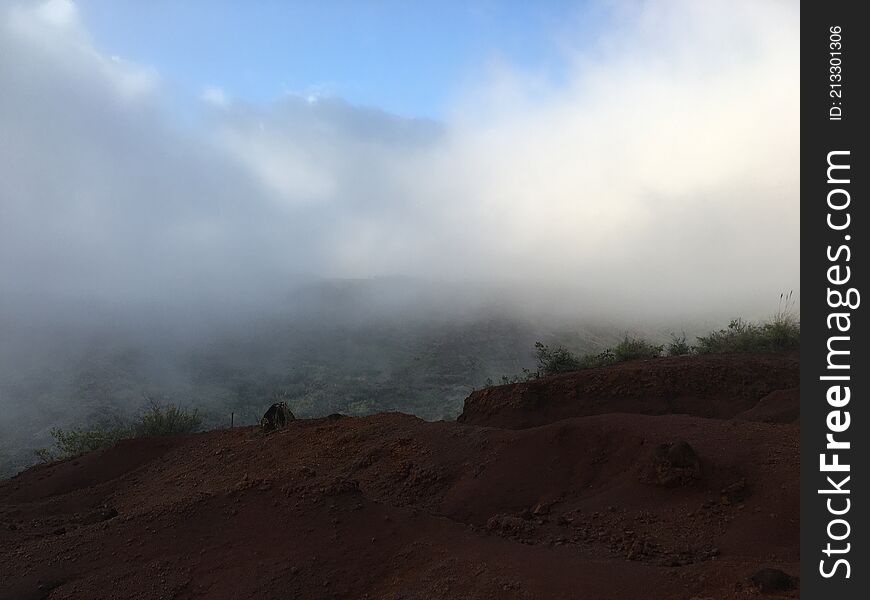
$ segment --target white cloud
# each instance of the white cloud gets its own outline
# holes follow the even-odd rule
[[[68,76],[76,75],[81,78],[79,88],[110,85],[116,94],[129,101],[136,101],[156,93],[159,88],[159,79],[154,69],[132,63],[118,56],[105,56],[96,50],[80,19],[76,5],[70,0],[49,0],[42,3],[15,3],[0,8],[2,30],[6,38],[7,51],[28,53],[21,60],[42,71],[27,74],[28,77],[48,76],[54,70],[64,70]]]
[[[542,76],[501,65],[460,96],[445,123],[403,119],[375,110],[352,107],[333,97],[286,96],[267,108],[230,103],[220,88],[204,89],[201,100],[224,109],[209,116],[210,135],[201,137],[175,127],[161,108],[159,78],[152,70],[105,57],[95,50],[69,2],[57,0],[39,8],[15,8],[3,15],[0,60],[0,127],[9,138],[0,151],[0,276],[15,275],[22,293],[102,295],[128,299],[261,289],[299,273],[333,276],[368,276],[399,273],[447,279],[577,285],[613,305],[660,304],[666,312],[721,306],[740,312],[769,304],[785,288],[798,286],[799,47],[797,7],[778,2],[645,2],[616,17],[597,48],[577,54],[567,83],[552,86]]]
[[[78,15],[78,10],[72,0],[49,0],[36,9],[33,13],[45,21],[57,27],[71,27],[78,26],[79,22]]]
[[[220,108],[227,108],[230,104],[229,99],[222,88],[215,86],[208,86],[202,91],[201,100],[210,105]]]

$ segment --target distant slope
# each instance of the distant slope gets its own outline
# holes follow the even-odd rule
[[[428,420],[453,419],[461,412],[464,398],[488,379],[520,372],[523,367],[534,367],[533,345],[537,339],[563,344],[578,352],[591,351],[599,339],[608,343],[618,336],[618,329],[536,324],[514,319],[485,316],[453,320],[410,317],[342,313],[345,304],[325,301],[322,313],[285,315],[254,323],[231,334],[220,329],[184,340],[159,336],[154,339],[108,333],[91,340],[48,335],[43,343],[53,351],[10,349],[0,364],[0,476],[10,475],[36,462],[35,449],[51,445],[50,428],[92,427],[131,418],[147,404],[144,396],[199,409],[209,428],[228,426],[232,411],[236,424],[254,424],[275,394],[282,394],[297,417],[318,417],[337,412],[354,416],[401,410]],[[8,341],[0,335],[0,349]]]

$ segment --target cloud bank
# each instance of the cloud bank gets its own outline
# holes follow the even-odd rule
[[[246,305],[270,299],[295,282],[318,277],[412,276],[429,280],[523,288],[575,290],[577,298],[630,310],[642,307],[668,315],[721,309],[745,314],[772,309],[780,291],[799,287],[799,16],[796,4],[783,2],[631,2],[608,7],[609,24],[595,44],[574,48],[565,31],[569,72],[558,82],[496,62],[481,70],[474,83],[458,90],[443,122],[403,118],[329,97],[288,95],[265,107],[246,104],[213,87],[202,91],[201,118],[192,126],[174,118],[166,83],[154,69],[99,52],[69,0],[0,4],[0,273],[6,293],[0,307],[6,318],[44,302],[182,306]]]

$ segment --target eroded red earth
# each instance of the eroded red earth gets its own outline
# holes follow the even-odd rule
[[[798,575],[798,356],[734,355],[641,361],[475,392],[467,401],[461,421],[430,423],[402,414],[300,420],[271,435],[246,427],[173,438],[128,440],[102,452],[31,469],[0,485],[0,599],[214,598],[218,599],[351,598],[418,599],[701,599],[798,597],[798,589],[762,592],[748,578],[762,567]],[[686,441],[695,456],[683,465],[662,457]]]

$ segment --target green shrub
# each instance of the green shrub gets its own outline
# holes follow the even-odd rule
[[[667,345],[666,352],[668,356],[679,356],[691,354],[693,349],[687,342],[685,331],[679,336],[672,333],[671,336],[671,342]]]
[[[538,363],[538,369],[531,372],[524,368],[522,376],[502,377],[502,384],[516,383],[520,381],[527,381],[539,377],[591,368],[603,367],[627,360],[656,357],[661,355],[664,346],[652,344],[642,339],[626,337],[613,348],[608,348],[597,354],[589,354],[579,357],[567,349],[561,346],[552,348],[540,342],[535,342],[535,353]],[[493,384],[491,378],[486,385]]]
[[[597,354],[588,354],[583,357],[581,361],[581,368],[584,369],[602,367],[610,365],[616,362],[615,356],[612,349],[607,349]]]
[[[141,415],[140,420],[136,427],[136,435],[141,437],[152,436],[165,436],[185,434],[194,432],[202,425],[202,419],[197,409],[188,410],[172,404],[164,406],[152,401],[147,410]]]
[[[52,428],[50,433],[54,441],[53,449],[43,448],[36,450],[37,457],[46,462],[74,457],[114,445],[120,440],[134,436],[130,428],[121,426],[117,427],[98,426],[88,430],[78,429],[65,430],[58,428]]]
[[[630,337],[626,335],[623,340],[616,345],[613,349],[614,362],[622,362],[630,360],[655,358],[661,356],[663,349],[663,345],[655,345],[645,340],[638,338]]]
[[[552,349],[541,342],[535,342],[535,354],[538,361],[538,372],[542,375],[549,375],[566,372],[575,371],[581,368],[581,359],[567,349],[560,346],[556,348]]]
[[[800,324],[796,317],[789,316],[777,316],[772,320],[762,325],[762,334],[765,340],[765,344],[770,351],[782,351],[799,350],[800,346]]]
[[[113,426],[99,425],[90,429],[75,429],[65,430],[58,428],[51,429],[50,433],[55,442],[52,448],[40,448],[35,451],[38,458],[44,462],[75,457],[94,451],[112,446],[120,440],[137,437],[166,436],[190,433],[196,431],[201,425],[202,419],[197,410],[188,410],[169,403],[165,406],[152,401],[136,422],[130,424]]]
[[[800,346],[800,322],[790,315],[778,315],[769,321],[758,324],[746,322],[739,318],[731,321],[727,328],[712,332],[706,336],[698,336],[697,352],[703,354],[713,353],[746,352],[776,352],[798,350]]]
[[[697,352],[701,354],[735,352],[779,352],[800,350],[800,321],[794,310],[795,302],[793,292],[780,294],[778,310],[769,320],[759,323],[747,322],[739,318],[732,320],[727,327],[698,338]]]
[[[539,378],[541,375],[540,371],[532,371],[527,368],[523,368],[521,374],[516,375],[509,377],[505,375],[501,376],[499,385],[504,385],[530,381]],[[488,387],[495,385],[492,379],[488,377],[486,385]]]
[[[589,354],[579,357],[562,346],[552,348],[540,342],[535,342],[535,353],[539,368],[535,371],[523,370],[523,374],[510,377],[502,376],[501,384],[511,384],[544,376],[606,366],[630,360],[657,358],[665,352],[670,356],[678,356],[696,353],[702,354],[734,352],[776,352],[798,350],[800,346],[800,321],[793,313],[795,301],[791,292],[780,296],[780,308],[770,320],[759,324],[745,322],[741,319],[733,319],[728,327],[697,338],[697,346],[688,345],[685,332],[679,336],[671,333],[671,341],[666,346],[654,344],[641,338],[626,336],[616,345],[597,354]],[[492,378],[486,380],[486,387],[494,385]]]

